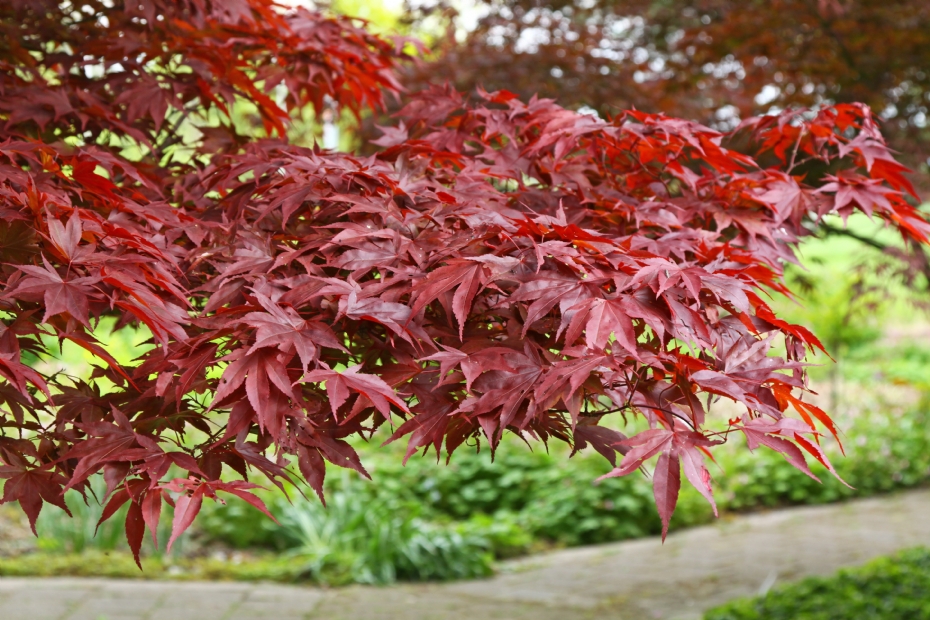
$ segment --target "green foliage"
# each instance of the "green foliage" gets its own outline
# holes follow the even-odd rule
[[[810,274],[797,269],[790,269],[786,274],[786,279],[793,288],[800,291],[802,306],[789,314],[794,315],[792,319],[809,327],[820,339],[834,358],[843,358],[851,351],[875,341],[881,336],[880,322],[885,292],[863,275],[836,264],[821,265]]]
[[[422,515],[425,505],[386,493],[375,493],[374,485],[344,476],[330,483],[325,508],[314,495],[308,498],[298,497],[289,502],[279,495],[270,497],[269,506],[280,522],[279,527],[243,502],[232,502],[229,507],[208,509],[199,524],[201,531],[211,538],[238,548],[263,547],[280,551],[301,565],[300,573],[305,578],[321,583],[362,583],[383,584],[401,580],[415,581],[471,578],[491,574],[494,543],[506,549],[511,539],[506,529],[424,519]]]
[[[922,318],[915,306],[914,285],[923,285],[922,277],[911,283],[904,282],[901,271],[896,271],[888,255],[853,238],[839,234],[829,234],[823,237],[806,239],[798,251],[803,268],[792,264],[786,267],[785,276],[788,285],[797,295],[796,303],[780,297],[771,299],[771,306],[786,320],[803,325],[814,331],[834,358],[843,358],[880,337],[884,328],[913,322]],[[901,246],[900,236],[862,214],[852,214],[846,223],[846,230],[860,237],[893,247]],[[840,216],[827,216],[825,226],[832,231],[842,230],[844,225]],[[821,361],[829,368],[829,360],[824,357]]]
[[[83,553],[64,553],[47,551],[10,557],[0,557],[0,577],[55,577],[66,576],[89,577],[124,578],[144,577],[153,578],[162,572],[164,567],[158,559],[147,561],[143,575],[128,552],[106,552],[95,549],[85,549]]]
[[[506,558],[549,547],[608,542],[657,534],[662,527],[652,502],[651,480],[643,474],[591,482],[610,468],[600,455],[581,453],[569,460],[555,448],[553,454],[529,450],[521,442],[504,442],[492,460],[489,452],[458,451],[448,466],[438,466],[432,457],[412,458],[404,468],[394,454],[370,454],[374,482],[363,481],[353,474],[330,476],[326,485],[327,509],[314,497],[292,497],[292,505],[278,491],[261,494],[282,525],[278,526],[246,503],[233,498],[226,507],[207,503],[194,540],[169,559],[158,556],[147,546],[146,576],[154,578],[168,569],[215,579],[259,579],[329,583],[388,583],[395,580],[436,580],[482,576],[490,572],[492,558]],[[930,471],[930,399],[904,412],[877,399],[840,422],[848,436],[844,458],[833,441],[823,441],[841,476],[855,488],[845,487],[819,467],[813,467],[824,483],[817,483],[787,464],[780,455],[762,448],[752,455],[728,445],[717,451],[718,467],[713,468],[716,500],[722,512],[737,512],[795,504],[821,504],[924,484]],[[91,537],[102,509],[90,494],[86,506],[77,493],[69,493],[67,502],[76,516],[73,520],[56,510],[44,510],[39,520],[41,558],[59,558],[42,564],[25,557],[4,560],[0,574],[107,574],[116,568],[109,560],[104,568],[65,559],[82,550],[94,554],[125,549],[119,517],[103,525],[96,539]],[[711,509],[695,491],[685,488],[672,522],[672,530],[712,521]],[[190,557],[196,549],[216,546],[245,550],[252,557],[247,568]]]
[[[843,570],[833,577],[823,578],[810,578],[772,590],[764,596],[734,601],[705,613],[705,620],[863,620],[920,620],[930,618],[930,599],[927,595],[930,590],[930,549],[917,548],[889,557],[877,559],[859,568]]]
[[[36,524],[38,536],[37,545],[40,551],[56,554],[80,554],[85,551],[104,552],[128,549],[124,531],[127,505],[118,509],[113,518],[97,525],[104,510],[100,500],[104,497],[105,487],[100,477],[92,477],[91,489],[84,497],[74,489],[65,493],[65,502],[74,517],[69,517],[65,512],[49,505],[41,512]],[[163,547],[170,533],[170,518],[174,510],[169,506],[165,508],[168,516],[160,525],[158,535]],[[179,555],[184,553],[188,538],[182,535],[175,543],[172,554]],[[151,540],[145,539],[146,555],[162,555],[151,544]]]
[[[197,523],[197,530],[210,540],[219,542],[234,549],[256,549],[260,548],[283,552],[287,546],[287,540],[280,535],[281,530],[279,526],[245,502],[232,499],[225,506],[209,503],[204,505]],[[262,494],[265,502],[274,512],[278,512],[277,505],[283,499],[272,493]]]
[[[901,344],[891,349],[881,343],[863,347],[853,352],[844,360],[842,373],[844,381],[860,385],[873,385],[877,383],[906,385],[930,392],[930,350],[920,338],[916,340],[907,338]]]
[[[514,522],[539,545],[575,546],[639,537],[658,533],[662,526],[655,510],[650,480],[642,476],[613,478],[597,483],[593,480],[609,470],[609,465],[597,454],[580,454],[567,461],[560,447],[553,447],[553,453],[531,451],[516,441],[502,445],[493,458],[488,451],[457,453],[448,466],[440,467],[430,458],[412,458],[404,468],[389,456],[375,460],[372,467],[374,479],[384,493],[406,497],[424,505],[427,512],[458,520],[480,519],[497,523]],[[689,488],[684,490],[675,523],[679,527],[708,521],[711,516],[710,507],[697,501],[698,494]]]
[[[462,530],[473,536],[480,536],[487,540],[495,558],[502,559],[510,558],[523,555],[536,546],[532,533],[521,525],[519,513],[500,512],[493,515],[478,514],[474,515],[467,521],[461,522]]]
[[[520,443],[504,442],[493,460],[487,451],[457,453],[448,467],[438,467],[432,458],[412,458],[404,468],[389,453],[373,461],[373,482],[362,481],[353,475],[332,476],[327,482],[327,509],[314,497],[292,497],[293,505],[277,492],[266,491],[262,496],[282,525],[277,525],[244,502],[234,499],[225,507],[208,504],[193,542],[168,558],[146,549],[145,575],[140,575],[125,550],[119,519],[103,524],[97,538],[91,538],[101,509],[91,495],[86,506],[76,493],[69,493],[68,503],[75,515],[73,521],[57,510],[44,510],[39,521],[40,553],[0,560],[1,575],[86,575],[158,578],[258,579],[285,582],[348,583],[389,583],[395,580],[437,580],[483,576],[490,572],[492,557],[507,558],[542,548],[605,542],[658,534],[662,526],[652,504],[651,481],[644,475],[608,479],[597,485],[590,481],[610,468],[599,455],[582,453],[567,461],[563,455],[530,451]],[[792,467],[778,454],[761,449],[753,456],[727,446],[717,452],[721,471],[715,468],[715,493],[721,511],[736,512],[790,504],[819,504],[924,484],[930,471],[930,400],[905,413],[877,405],[844,424],[849,437],[845,459],[829,441],[826,446],[841,476],[856,489],[849,489],[826,475],[820,485]],[[711,508],[693,491],[684,492],[671,524],[673,529],[712,521]],[[240,563],[191,556],[198,543],[245,549],[250,560]]]
[[[474,530],[467,531],[456,526],[426,521],[419,516],[419,505],[412,503],[401,503],[384,498],[374,498],[359,489],[361,485],[357,482],[344,484],[340,491],[330,495],[326,509],[315,498],[298,500],[278,508],[282,525],[280,535],[290,543],[288,554],[305,560],[307,573],[317,582],[346,581],[377,584],[391,583],[397,580],[441,580],[485,576],[491,573],[491,556],[488,552],[489,542]]]
[[[760,449],[755,455],[729,451],[719,459],[728,474],[719,478],[719,501],[726,510],[742,511],[765,507],[801,504],[822,504],[855,497],[862,497],[918,485],[926,481],[930,472],[930,400],[924,398],[916,408],[904,415],[883,411],[863,413],[846,427],[848,438],[845,458],[832,442],[825,442],[838,473],[852,488],[846,487],[827,473],[822,466],[811,466],[821,480],[820,484],[793,468],[786,467],[780,455]]]
[[[111,551],[125,545],[125,541],[122,524],[125,520],[125,508],[121,508],[115,519],[106,522],[97,527],[97,523],[102,515],[103,509],[96,497],[88,493],[86,499],[73,490],[66,493],[65,502],[73,515],[72,519],[62,511],[49,507],[41,513],[36,525],[38,536],[38,547],[43,550],[70,553],[80,553],[88,549],[100,551]]]
[[[579,454],[566,463],[564,455],[533,452],[516,443],[503,445],[492,462],[489,453],[457,453],[448,467],[439,467],[430,459],[412,459],[403,469],[392,460],[376,461],[372,470],[378,489],[385,494],[406,497],[423,504],[427,513],[465,521],[481,514],[514,521],[539,544],[567,546],[605,542],[657,534],[661,525],[653,505],[651,481],[644,475],[608,479],[596,485],[590,481],[609,470],[609,466],[596,454]],[[786,463],[783,456],[763,448],[752,454],[729,445],[716,450],[718,466],[712,469],[718,506],[723,511],[736,512],[789,505],[826,503],[916,486],[926,481],[930,472],[930,400],[925,399],[906,413],[877,400],[872,408],[840,422],[847,436],[844,457],[833,440],[822,440],[840,476],[854,488],[850,489],[829,475],[819,463],[811,466],[821,480],[820,484]],[[710,522],[712,511],[696,492],[686,487],[672,521],[672,529]]]

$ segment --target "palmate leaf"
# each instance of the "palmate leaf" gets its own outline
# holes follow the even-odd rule
[[[172,546],[179,536],[187,530],[193,522],[202,507],[203,497],[206,487],[202,485],[198,485],[190,494],[182,493],[175,503],[174,514],[172,524],[172,531],[166,549],[170,552]]]
[[[441,267],[433,271],[414,289],[414,293],[417,297],[411,311],[414,315],[446,292],[456,288],[452,303],[453,313],[459,325],[460,338],[464,330],[465,323],[475,296],[483,285],[483,268],[481,264],[469,261],[459,260],[453,264]]]
[[[62,509],[70,515],[70,511],[65,503],[61,489],[67,479],[63,476],[46,468],[38,469],[29,469],[24,467],[6,466],[0,466],[0,477],[6,479],[3,496],[0,504],[18,500],[21,508],[28,518],[32,532],[36,534],[36,521],[42,508],[43,502],[47,502]]]
[[[89,306],[88,295],[93,294],[90,285],[100,280],[94,277],[83,277],[64,280],[43,255],[44,269],[30,265],[21,265],[20,269],[31,276],[20,281],[11,295],[20,298],[34,298],[41,294],[45,311],[43,322],[47,322],[50,317],[65,312],[89,328]]]
[[[326,389],[334,417],[338,415],[338,410],[349,397],[350,391],[365,396],[386,419],[390,416],[390,408],[392,404],[404,412],[410,413],[405,402],[396,395],[393,389],[384,382],[380,377],[359,373],[360,367],[354,366],[342,372],[330,370],[315,370],[304,375],[301,381],[310,382],[322,382],[326,384]]]
[[[126,537],[137,560],[146,528],[154,538],[164,503],[175,505],[169,548],[191,526],[204,501],[230,494],[267,513],[247,477],[255,470],[282,489],[296,470],[322,499],[327,466],[336,465],[369,475],[350,441],[391,424],[390,441],[407,439],[406,460],[421,449],[439,454],[486,442],[493,451],[507,432],[529,441],[561,440],[604,455],[616,477],[655,467],[654,490],[664,533],[675,508],[682,476],[713,504],[712,481],[702,459],[732,430],[744,433],[750,448],[771,448],[811,476],[805,453],[832,468],[816,440],[822,431],[839,434],[828,413],[803,401],[805,356],[822,345],[811,331],[778,318],[760,292],[787,294],[781,269],[826,213],[865,212],[893,227],[914,247],[925,243],[930,225],[907,200],[908,187],[868,108],[850,103],[748,120],[727,136],[693,122],[632,110],[604,120],[570,111],[549,100],[480,91],[468,97],[443,86],[403,95],[392,69],[409,48],[366,32],[357,22],[261,0],[198,3],[150,0],[118,10],[90,1],[78,18],[53,2],[0,3],[0,34],[20,46],[0,64],[0,365],[2,502],[18,502],[33,524],[45,502],[66,509],[61,493],[103,473],[106,518],[127,507]],[[380,108],[389,92],[406,101],[394,125],[362,155],[303,148],[287,142],[288,123],[307,107]],[[91,379],[43,375],[25,356],[54,356],[54,338],[79,345],[97,358]],[[118,363],[103,327],[150,332],[130,363]],[[738,402],[747,412],[742,421],[724,420],[703,402],[711,395]],[[648,429],[629,438],[611,425],[610,412],[644,416]],[[257,110],[267,139],[229,117],[245,100]],[[827,164],[833,177],[806,176],[793,169],[793,157]],[[765,159],[760,163],[723,145],[747,134]]]

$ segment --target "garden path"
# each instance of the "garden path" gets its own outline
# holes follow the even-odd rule
[[[485,580],[452,583],[325,589],[259,584],[0,578],[0,619],[9,620],[315,620],[403,619],[408,620],[520,620],[647,619],[690,620],[700,618],[703,610],[738,596],[753,595],[781,581],[830,572],[909,546],[930,545],[930,490],[921,490],[827,506],[795,508],[724,519],[712,525],[685,530],[670,535],[664,545],[654,538],[555,552],[504,564],[501,574]]]

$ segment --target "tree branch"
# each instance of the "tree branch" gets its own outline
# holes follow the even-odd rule
[[[837,235],[846,236],[854,239],[878,250],[884,252],[890,247],[877,241],[872,238],[860,235],[847,229],[836,227],[822,221],[818,226],[822,230],[828,235]]]

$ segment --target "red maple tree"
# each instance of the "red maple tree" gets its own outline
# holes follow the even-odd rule
[[[231,493],[265,510],[246,474],[255,469],[280,486],[298,473],[321,495],[327,463],[367,473],[347,437],[369,436],[384,423],[408,443],[408,457],[419,450],[452,453],[468,440],[496,446],[504,433],[598,450],[614,467],[607,476],[630,474],[656,455],[656,502],[666,528],[680,487],[680,472],[713,502],[705,456],[734,432],[782,454],[809,475],[805,452],[830,467],[817,442],[820,428],[837,433],[827,414],[806,401],[805,355],[820,344],[811,332],[777,318],[763,298],[788,293],[780,276],[797,245],[826,214],[863,211],[894,226],[908,243],[926,243],[930,225],[908,201],[909,187],[865,106],[850,104],[748,120],[729,135],[663,115],[628,112],[605,121],[563,109],[552,101],[481,92],[470,98],[439,85],[411,97],[370,157],[296,146],[285,136],[302,109],[331,102],[360,114],[400,91],[391,69],[405,58],[404,43],[375,38],[356,21],[278,6],[271,0],[87,0],[79,6],[52,0],[16,0],[0,5],[0,376],[0,474],[5,480],[2,502],[18,501],[33,524],[45,501],[62,508],[65,489],[86,490],[90,476],[101,473],[107,484],[106,519],[127,503],[126,534],[137,558],[146,527],[154,534],[163,502],[175,505],[172,540],[190,525],[205,499]],[[54,341],[75,343],[100,359],[90,380],[41,373],[22,356],[51,355]],[[153,346],[122,367],[100,339],[107,316],[118,330],[146,327]],[[630,438],[600,423],[607,415],[629,412],[644,416],[651,428]],[[743,415],[723,420],[711,404],[720,397],[740,403]],[[253,110],[259,126],[241,121],[241,109]],[[784,344],[784,358],[769,352],[775,343]]]

